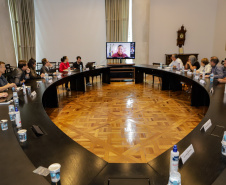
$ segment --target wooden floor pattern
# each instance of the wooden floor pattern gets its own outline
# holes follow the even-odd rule
[[[147,81],[143,84],[136,84],[133,82],[113,82],[109,85],[100,83],[99,81],[94,82],[93,86],[88,88],[86,93],[76,92],[67,92],[60,87],[58,91],[59,97],[59,108],[49,109],[45,109],[52,121],[65,133],[75,141],[90,151],[108,162],[115,163],[146,163],[153,159],[171,147],[183,138],[194,129],[203,117],[207,109],[206,107],[200,107],[198,108],[190,106],[190,96],[185,92],[181,92],[161,91],[157,80],[153,86],[151,76],[148,76]]]

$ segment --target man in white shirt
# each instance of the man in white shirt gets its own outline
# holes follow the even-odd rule
[[[183,63],[180,58],[177,58],[179,57],[175,54],[173,54],[171,58],[172,60],[172,61],[169,66],[174,68],[175,69],[179,69],[179,63],[180,65],[180,70],[183,66]]]

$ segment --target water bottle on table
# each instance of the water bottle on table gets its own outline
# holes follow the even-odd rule
[[[17,128],[21,128],[22,125],[21,122],[20,112],[16,106],[15,110],[16,118],[15,116],[16,126]]]
[[[18,93],[17,92],[13,92],[13,98],[15,107],[19,107],[19,100]]]
[[[22,88],[23,86],[23,94],[26,95],[26,87],[24,83],[23,82]]]
[[[212,72],[210,75],[210,82],[213,83],[214,79],[214,74]]]
[[[49,79],[48,78],[48,73],[45,73],[44,79],[45,77],[45,79],[47,83]]]
[[[9,116],[11,121],[15,121],[15,116],[16,116],[15,114],[15,110],[14,105],[10,105],[8,106],[9,110]]]
[[[69,66],[68,69],[68,74],[71,74],[71,71]]]
[[[202,79],[205,80],[205,71],[203,71],[202,74]]]
[[[193,74],[196,75],[196,69],[194,69]]]

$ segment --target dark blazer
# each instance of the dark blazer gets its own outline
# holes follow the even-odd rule
[[[53,75],[53,70],[49,68],[45,67],[47,66],[42,66],[41,71],[40,69],[40,74],[44,73],[45,74],[46,73],[51,76]]]
[[[29,78],[26,77],[26,72],[19,68],[16,68],[12,73],[10,77],[8,78],[11,80],[8,80],[12,83],[15,83],[17,85],[22,85],[20,82]]]

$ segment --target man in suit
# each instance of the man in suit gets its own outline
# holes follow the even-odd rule
[[[29,77],[30,69],[28,68],[27,61],[24,60],[20,60],[18,64],[18,68],[15,69],[12,73],[11,78],[10,76],[10,81],[16,84],[17,85],[22,85],[24,82],[25,84],[25,81],[31,77]]]
[[[1,61],[0,62],[0,92],[4,91],[10,88],[15,87],[15,88],[17,87],[15,83],[8,83],[8,82],[4,76],[2,75],[4,74],[6,69],[5,67],[5,63]]]
[[[42,67],[40,71],[41,75],[43,72],[45,74],[46,73],[51,76],[54,74],[51,70],[52,64],[45,58],[43,58],[42,61],[43,66]]]

